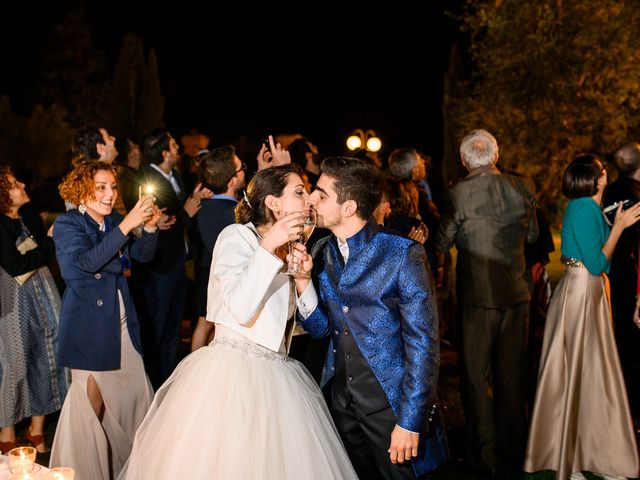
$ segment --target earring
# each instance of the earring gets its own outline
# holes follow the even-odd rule
[[[86,206],[84,204],[80,204],[78,207],[78,211],[82,214],[84,215],[86,212]]]

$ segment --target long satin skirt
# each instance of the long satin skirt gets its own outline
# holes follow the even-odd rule
[[[593,276],[584,268],[568,266],[554,293],[547,316],[537,389],[524,467],[525,471],[556,470],[558,479],[566,479],[572,472],[587,471],[638,478],[640,472],[636,442],[613,332],[606,276]]]
[[[129,336],[126,322],[122,322],[121,335],[121,369],[109,371],[93,371],[72,369],[72,382],[61,412],[54,439],[50,460],[50,467],[61,466],[72,467],[75,471],[75,480],[109,480],[117,477],[128,458],[133,444],[135,433],[142,421],[153,399],[153,391],[144,369],[142,358],[133,345]],[[104,414],[100,420],[96,415],[87,396],[87,383],[90,376],[94,377],[102,395],[104,406]]]

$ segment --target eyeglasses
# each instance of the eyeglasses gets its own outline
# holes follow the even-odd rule
[[[235,171],[233,175],[232,175],[228,178],[227,183],[233,179],[237,174],[241,172],[246,171],[247,167],[247,166],[245,162],[241,162],[241,165],[239,169]]]

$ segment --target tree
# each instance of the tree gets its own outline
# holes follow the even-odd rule
[[[577,153],[589,151],[604,154],[611,152],[628,139],[638,139],[640,92],[640,37],[636,32],[640,19],[640,10],[635,2],[624,0],[585,0],[581,1],[541,0],[534,2],[523,2],[516,0],[467,0],[462,17],[462,27],[470,33],[473,74],[463,85],[464,96],[445,99],[459,138],[464,132],[473,128],[485,128],[495,135],[500,146],[501,166],[532,176],[540,187],[542,203],[549,205],[555,201],[560,185],[560,177],[564,168]]]
[[[144,69],[144,49],[141,39],[133,34],[127,34],[123,39],[114,71],[109,127],[116,136],[131,135],[135,128],[140,87]]]
[[[13,168],[19,163],[20,147],[22,136],[24,129],[24,119],[14,113],[9,96],[4,96],[0,98],[0,164],[6,164]]]
[[[103,52],[94,46],[91,31],[85,20],[85,10],[83,4],[67,15],[62,23],[55,26],[55,33],[43,58],[39,82],[39,101],[45,105],[50,105],[55,102],[68,111],[67,120],[75,127],[105,119],[110,97],[110,76],[107,70]]]
[[[0,155],[4,164],[8,164],[15,169],[31,171],[37,181],[46,178],[59,176],[68,168],[70,155],[69,147],[73,133],[72,129],[65,119],[67,115],[66,110],[56,104],[50,106],[36,105],[28,118],[23,118],[12,111],[9,96],[0,98]]]
[[[164,127],[163,115],[164,116],[165,101],[161,91],[158,69],[158,60],[155,51],[151,50],[149,53],[146,65],[145,74],[143,78],[145,87],[142,92],[142,99],[140,111],[138,129],[141,134],[147,133],[153,129]]]
[[[26,121],[24,131],[22,136],[23,140],[21,165],[36,173],[39,178],[45,179],[60,176],[69,168],[70,160],[70,146],[74,130],[66,120],[67,114],[66,110],[56,103],[50,106],[36,105],[31,115]]]
[[[115,135],[127,135],[138,141],[150,130],[163,126],[164,100],[161,91],[158,73],[157,57],[154,50],[150,51],[145,62],[144,47],[141,38],[134,34],[128,33],[123,40],[116,65],[113,82],[113,93],[110,111],[110,119],[109,126]]]

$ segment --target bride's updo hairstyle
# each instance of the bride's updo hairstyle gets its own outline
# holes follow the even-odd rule
[[[281,197],[291,174],[299,174],[299,170],[293,164],[290,164],[267,168],[260,171],[252,178],[248,185],[247,189],[235,209],[235,222],[242,224],[251,222],[256,226],[265,225],[275,221],[272,211],[265,204],[265,200],[268,195],[272,195],[276,197]]]

